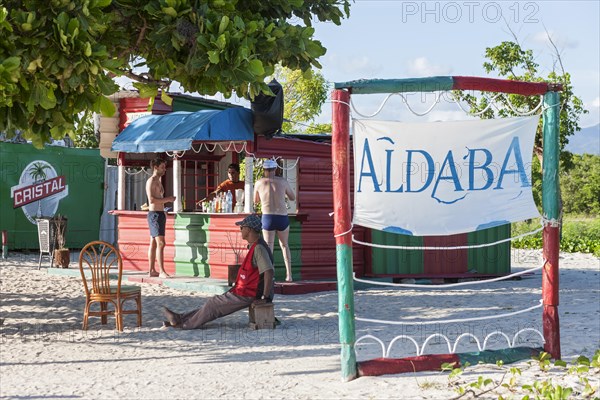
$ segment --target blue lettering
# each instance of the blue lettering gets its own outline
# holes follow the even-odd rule
[[[399,188],[395,190],[391,190],[391,157],[394,150],[385,150],[387,154],[386,161],[386,192],[402,193],[403,191],[403,185],[399,185],[401,186]]]
[[[502,189],[502,182],[505,174],[516,174],[520,177],[521,183],[521,187],[527,187],[532,186],[527,177],[527,176],[522,158],[520,146],[518,137],[514,137],[507,151],[498,179],[498,183],[494,189]],[[513,151],[517,169],[507,169],[508,164],[510,157]]]
[[[453,158],[452,151],[448,151],[448,152],[440,169],[440,173],[437,179],[432,193],[432,197],[437,199],[436,194],[438,185],[441,180],[450,180],[454,183],[455,191],[463,191],[462,187],[460,184],[459,178]],[[447,164],[449,169],[450,175],[448,176],[443,176],[442,174],[446,167]]]
[[[357,192],[361,192],[362,178],[364,177],[371,177],[375,191],[376,192],[382,192],[377,181],[377,178],[374,171],[374,167],[370,150],[368,139],[365,139],[361,164],[361,170],[360,174],[358,187]],[[365,159],[366,157],[368,164],[370,173],[364,172]]]
[[[492,155],[490,151],[486,149],[469,149],[469,190],[484,190],[491,186],[493,182],[493,175],[492,171],[488,167],[492,161]],[[486,181],[483,187],[479,188],[475,188],[474,185],[475,169],[482,169],[486,176]],[[475,165],[476,152],[480,151],[483,152],[485,156],[485,161],[480,165]]]
[[[407,150],[407,166],[408,164],[406,181],[407,193],[410,192],[417,193],[422,191],[426,189],[430,184],[433,179],[435,173],[433,160],[429,153],[423,150]],[[425,182],[423,186],[417,190],[411,190],[411,177],[413,169],[413,164],[412,157],[413,153],[419,153],[423,155],[426,161],[427,165],[426,167],[427,175]],[[418,168],[415,169],[418,171]]]

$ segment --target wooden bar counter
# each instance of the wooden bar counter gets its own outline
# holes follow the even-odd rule
[[[242,213],[216,213],[184,212],[176,213],[168,212],[165,236],[165,270],[171,275],[182,276],[209,277],[219,279],[227,279],[229,265],[240,264],[247,252],[247,243],[242,239],[239,227],[234,224],[249,215]],[[115,210],[110,213],[118,216],[118,245],[123,258],[124,269],[129,270],[148,271],[147,250],[150,242],[146,211],[121,211]],[[301,247],[301,223],[307,216],[290,214],[290,229],[289,242],[293,265],[299,267]],[[276,238],[274,255],[275,259],[275,279],[282,281],[285,277],[285,269],[279,245]]]

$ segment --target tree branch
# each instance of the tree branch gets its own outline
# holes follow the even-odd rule
[[[508,22],[504,16],[502,16],[502,18],[507,28],[512,36],[515,43],[520,47],[521,47],[518,37],[514,31],[513,31]]]
[[[138,49],[145,35],[148,26],[146,20],[142,17],[143,24],[142,28],[141,28],[134,46],[123,50],[118,56],[119,59],[123,58],[127,55],[131,55],[136,53],[133,51]]]
[[[563,79],[564,88],[566,89],[566,83],[564,80],[565,75],[565,71],[560,52],[552,39],[550,34],[544,24],[544,28],[549,41],[555,52],[556,60],[559,63]],[[561,112],[569,100],[569,90],[564,90],[562,98],[561,107]]]
[[[565,71],[560,52],[558,49],[546,27],[544,25],[544,27],[547,37],[555,52],[556,60],[557,60],[559,64],[561,69],[562,75],[565,75]]]
[[[518,46],[522,51],[522,47],[519,41],[518,37],[514,31],[513,31],[505,17],[503,15],[503,20],[505,23],[507,28],[512,36],[514,41]],[[529,73],[533,76],[535,76],[535,72],[529,62],[525,62],[526,66]],[[516,78],[516,76],[511,67],[511,72],[513,72],[513,74]]]

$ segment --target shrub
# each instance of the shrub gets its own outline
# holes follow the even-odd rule
[[[566,217],[563,221],[561,232],[561,250],[567,252],[574,252],[591,253],[600,258],[600,219],[596,218],[588,218]],[[542,232],[537,233],[512,242],[513,248],[530,248],[539,249],[543,247]],[[533,231],[539,227],[537,220],[522,222],[512,224],[512,236],[517,236],[524,233]]]

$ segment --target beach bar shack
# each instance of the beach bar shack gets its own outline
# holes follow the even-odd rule
[[[176,196],[177,200],[167,215],[165,258],[165,271],[176,276],[194,276],[227,279],[229,265],[239,264],[247,251],[235,222],[252,212],[253,168],[258,159],[277,157],[282,172],[296,193],[296,201],[289,203],[290,229],[289,241],[294,280],[334,280],[336,276],[335,240],[333,236],[331,147],[331,135],[278,135],[269,140],[252,132],[252,111],[239,106],[181,95],[174,95],[171,107],[156,102],[151,114],[135,119],[134,129],[129,128],[115,138],[111,148],[118,160],[119,176],[117,209],[112,213],[118,217],[118,243],[126,269],[148,271],[147,251],[149,236],[145,212],[138,208],[146,199],[142,186],[135,192],[125,186],[127,174],[140,174],[140,187],[148,177],[150,160],[159,156],[167,160],[167,173],[163,178],[166,194]],[[354,244],[353,249],[353,268],[357,276],[397,278],[460,278],[504,275],[510,272],[510,244],[504,243],[496,246],[465,250],[390,250]],[[510,236],[510,225],[467,234],[433,237],[417,237],[388,233],[355,226],[352,235],[360,241],[407,246],[457,246],[491,242]],[[243,211],[228,213],[207,212],[196,204],[227,178],[227,165],[244,160],[245,185]],[[275,243],[275,280],[282,281],[286,275],[281,251]],[[128,100],[129,106],[122,107],[122,113],[144,99]],[[138,200],[134,202],[126,197],[137,192]],[[118,128],[124,128],[129,125],[124,123]]]
[[[240,220],[253,211],[253,169],[257,159],[277,157],[281,171],[296,192],[297,200],[289,203],[290,231],[289,243],[292,259],[294,280],[321,279],[334,279],[336,272],[335,241],[332,235],[333,221],[330,215],[332,202],[331,185],[331,149],[329,135],[311,136],[309,140],[298,137],[277,137],[270,140],[253,134],[251,110],[216,101],[173,95],[172,112],[164,113],[164,105],[160,106],[158,114],[153,107],[151,115],[140,103],[145,99],[121,99],[121,113],[132,112],[134,103],[145,114],[119,126],[124,129],[113,141],[111,150],[118,159],[118,181],[117,208],[111,213],[118,218],[117,239],[126,269],[144,271],[148,269],[147,252],[149,237],[145,211],[140,210],[140,205],[146,201],[142,185],[148,177],[150,159],[161,157],[167,161],[167,172],[163,179],[166,194],[176,196],[177,200],[167,215],[165,266],[166,272],[179,276],[194,276],[227,279],[229,265],[239,264],[245,255],[246,248],[235,222]],[[227,165],[243,160],[245,180],[243,210],[233,208],[231,213],[208,212],[196,203],[213,191],[219,183],[227,178]],[[274,254],[277,280],[283,280],[285,273],[281,251],[276,243]],[[131,173],[141,176],[137,190],[125,187]],[[357,247],[356,262],[357,273],[362,271],[363,256],[361,247]],[[126,198],[137,194],[137,201]],[[122,122],[130,119],[122,116]]]

